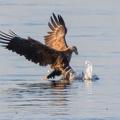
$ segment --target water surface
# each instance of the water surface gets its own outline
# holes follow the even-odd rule
[[[47,24],[53,12],[56,14],[61,14],[65,20],[68,31],[66,38],[68,45],[73,45],[77,46],[79,52],[79,56],[73,55],[71,62],[71,66],[76,70],[80,70],[80,71],[84,69],[84,60],[90,60],[93,64],[93,68],[95,73],[99,76],[100,80],[92,82],[84,82],[77,80],[71,83],[57,85],[53,87],[50,81],[43,81],[42,79],[47,73],[50,68],[48,67],[39,67],[39,66],[27,61],[24,57],[21,57],[16,54],[9,51],[1,47],[0,48],[0,115],[0,119],[3,120],[37,120],[41,119],[48,120],[57,120],[55,119],[70,120],[78,119],[85,120],[97,120],[95,119],[104,120],[120,120],[120,86],[119,88],[120,80],[120,46],[119,48],[120,42],[120,22],[120,0],[99,0],[101,1],[93,0],[83,0],[85,1],[75,0],[76,1],[69,0],[69,2],[64,0],[59,1],[51,0],[50,1],[46,0],[42,2],[38,0],[20,1],[15,1],[1,0],[0,7],[1,8],[0,13],[1,18],[0,21],[0,30],[6,32],[10,29],[17,33],[19,35],[23,37],[27,37],[29,36],[42,42],[44,42],[43,36],[46,35],[49,30]]]

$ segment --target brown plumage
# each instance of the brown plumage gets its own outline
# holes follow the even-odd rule
[[[30,61],[31,61],[37,64],[37,63],[41,66],[45,66],[50,65],[53,70],[50,74],[45,77],[44,79],[55,78],[53,77],[58,76],[62,74],[63,74],[64,78],[65,79],[69,79],[69,77],[66,77],[68,72],[68,71],[72,69],[69,64],[72,53],[73,52],[75,52],[77,55],[77,51],[76,47],[72,46],[68,47],[65,48],[64,44],[64,49],[63,50],[61,49],[58,50],[53,44],[48,44],[47,40],[49,41],[50,39],[46,39],[46,45],[40,42],[29,37],[26,39],[19,36],[10,30],[9,33],[11,34],[7,34],[5,33],[0,31],[0,43],[2,43],[1,47],[2,46],[14,52],[15,52],[21,56],[21,55],[23,56]],[[65,26],[63,19],[62,20],[60,16],[59,15],[59,19],[61,19],[61,24]],[[53,13],[53,15],[56,22],[57,22],[57,19]],[[56,24],[53,20],[52,23],[53,23],[55,28]],[[52,25],[49,24],[50,25],[52,29]],[[57,43],[57,41],[54,42]],[[52,35],[51,33],[50,36]],[[60,44],[62,45],[61,42]],[[51,45],[53,46],[50,46]]]
[[[75,54],[78,54],[77,49],[75,46],[68,46],[65,39],[65,36],[67,32],[67,27],[66,29],[65,23],[61,15],[57,15],[59,16],[57,18],[53,12],[53,18],[51,15],[51,24],[49,21],[48,24],[49,28],[53,31],[47,33],[49,34],[46,36],[44,36],[45,44],[46,45],[53,48],[54,49],[58,50],[59,51],[63,51],[69,48],[74,50]],[[72,54],[72,52],[69,52],[69,54],[67,54],[68,61],[70,62]]]
[[[45,37],[45,43],[46,45],[58,50],[64,50],[68,47],[66,41],[65,40],[65,36],[67,32],[67,27],[66,29],[65,23],[63,19],[59,14],[57,19],[57,17],[56,17],[54,13],[53,14],[53,18],[51,15],[51,22],[52,23],[48,22],[48,25],[52,31],[53,32],[48,32],[49,35],[43,37]]]

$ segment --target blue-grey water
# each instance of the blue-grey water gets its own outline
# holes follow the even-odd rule
[[[49,31],[48,23],[53,12],[56,14],[61,14],[65,20],[68,31],[66,38],[68,45],[72,45],[77,46],[79,52],[79,56],[73,55],[71,62],[71,66],[76,70],[80,70],[80,71],[84,69],[84,61],[88,60],[92,61],[94,73],[96,73],[100,79],[96,81],[90,82],[83,82],[79,80],[74,81],[70,84],[62,84],[55,87],[51,87],[50,81],[43,81],[42,78],[48,74],[48,70],[50,70],[50,67],[41,67],[35,64],[28,61],[23,57],[21,57],[17,54],[0,47],[0,120],[57,120],[116,120],[120,120],[120,1],[118,0],[60,0],[61,1],[53,0],[28,0],[24,1],[8,0],[0,0],[0,31],[8,32],[9,29],[13,30],[16,33],[22,37],[27,37],[29,36],[39,41],[44,42],[43,36],[47,35],[47,31]]]

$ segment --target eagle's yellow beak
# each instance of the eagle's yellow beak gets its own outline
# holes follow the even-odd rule
[[[78,51],[76,49],[75,54],[78,55]]]

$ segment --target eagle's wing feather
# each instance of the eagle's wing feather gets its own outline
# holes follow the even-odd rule
[[[58,15],[58,18],[56,17],[54,13],[53,12],[53,17],[51,17],[51,24],[49,21],[48,25],[52,31],[53,32],[48,32],[49,35],[45,36],[44,37],[45,43],[46,45],[51,47],[57,50],[61,50],[60,51],[64,50],[68,47],[66,43],[65,36],[67,32],[67,27],[66,29],[65,23],[62,17],[63,16]]]
[[[17,54],[25,56],[25,58],[37,64],[38,62],[40,66],[45,66],[51,64],[53,64],[54,63],[56,59],[59,54],[59,52],[39,42],[29,37],[27,38],[29,39],[25,39],[20,37],[14,33],[15,32],[10,31],[10,35],[0,31],[0,39],[1,39],[0,43],[2,43],[2,46],[6,47],[7,49],[12,50],[12,51],[17,53]]]

